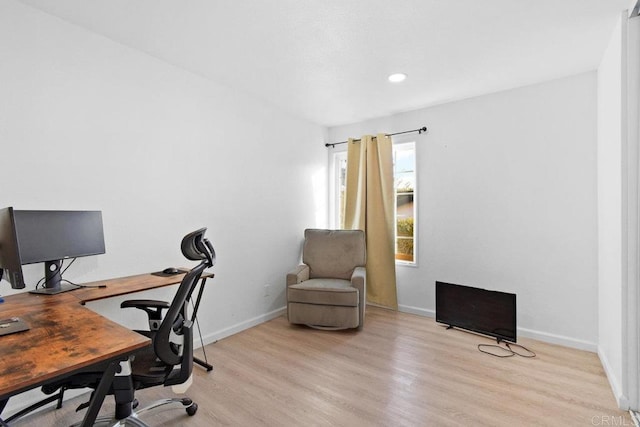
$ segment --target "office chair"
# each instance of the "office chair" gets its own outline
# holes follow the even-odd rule
[[[146,426],[138,417],[142,414],[156,408],[168,405],[175,405],[185,409],[188,415],[193,416],[197,410],[197,404],[187,397],[164,399],[154,402],[145,408],[134,410],[137,405],[134,391],[156,386],[171,386],[185,383],[191,378],[193,364],[193,324],[187,316],[187,304],[204,270],[215,265],[215,252],[210,242],[204,236],[206,227],[185,235],[181,244],[182,253],[187,259],[201,262],[187,273],[182,280],[170,305],[163,301],[147,300],[132,300],[123,302],[121,307],[133,307],[143,310],[149,314],[149,322],[158,327],[151,331],[137,331],[152,339],[152,345],[135,354],[132,360],[121,363],[121,372],[117,374],[108,393],[113,394],[116,404],[114,425],[123,425]],[[51,394],[61,387],[69,389],[90,387],[95,390],[100,381],[101,372],[97,372],[92,372],[81,373],[42,388],[44,393]],[[175,335],[182,336],[182,343],[175,343]],[[163,309],[167,310],[163,318],[160,314]],[[158,326],[157,322],[159,313],[162,318]]]

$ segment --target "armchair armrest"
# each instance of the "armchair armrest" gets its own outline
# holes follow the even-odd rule
[[[288,272],[286,278],[287,282],[287,286],[289,286],[300,283],[306,280],[309,280],[309,268],[306,264],[301,264],[294,269]]]
[[[150,330],[154,331],[158,329],[162,320],[162,310],[170,307],[169,303],[165,301],[142,299],[137,300],[126,300],[121,303],[121,308],[136,308],[144,311],[147,313]]]
[[[358,289],[361,296],[365,297],[366,287],[366,267],[356,267],[353,272],[351,278],[351,282],[352,286]]]

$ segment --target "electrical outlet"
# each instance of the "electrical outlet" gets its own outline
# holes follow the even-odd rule
[[[264,297],[268,297],[270,294],[270,286],[271,285],[267,284],[265,285],[264,286]]]

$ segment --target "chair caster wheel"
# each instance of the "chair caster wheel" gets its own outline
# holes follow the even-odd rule
[[[192,416],[196,414],[198,407],[197,403],[194,403],[192,404],[186,408],[186,413],[190,416]]]

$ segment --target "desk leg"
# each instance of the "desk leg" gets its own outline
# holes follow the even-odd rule
[[[194,356],[193,358],[193,362],[203,367],[209,372],[213,370],[213,365],[209,364],[207,359],[206,352],[200,331],[199,323],[197,321],[197,314],[201,300],[205,285],[206,278],[202,278],[199,288],[191,320],[196,323],[200,336],[202,347],[202,351],[204,355],[204,361]]]
[[[194,363],[195,363],[201,366],[207,370],[207,372],[211,371],[213,370],[213,366],[205,361],[202,360],[194,356],[193,359]],[[204,353],[204,348],[203,351]]]
[[[120,363],[119,361],[112,361],[108,366],[103,375],[98,386],[93,394],[86,414],[81,424],[82,427],[89,427],[94,425],[96,419],[100,409],[112,383]]]

